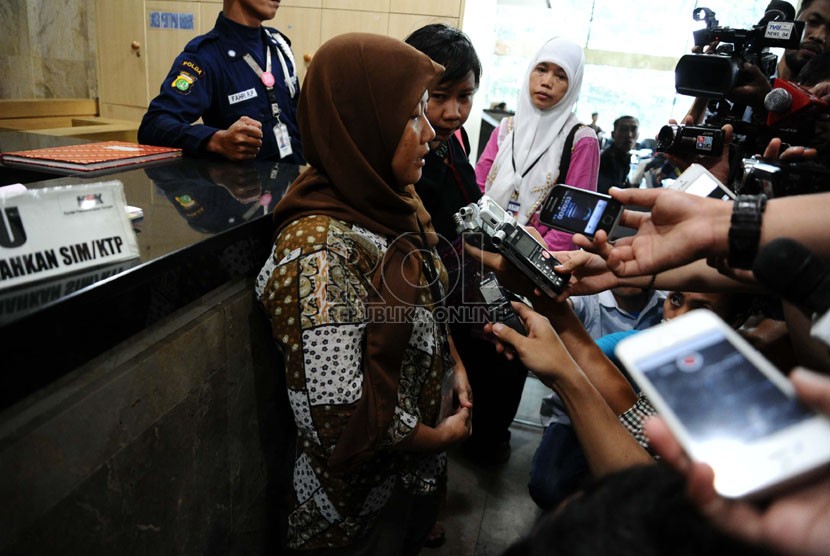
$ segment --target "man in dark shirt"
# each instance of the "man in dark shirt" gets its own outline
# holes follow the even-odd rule
[[[279,3],[269,0],[224,0],[223,9],[211,31],[190,41],[176,59],[157,96],[150,104],[139,129],[138,138],[140,143],[181,148],[187,156],[217,155],[232,160],[262,159],[304,164],[296,116],[299,87],[295,63],[288,39],[276,29],[265,27],[261,24],[275,17]],[[194,124],[200,117],[203,123]]]
[[[630,187],[628,180],[631,158],[630,151],[635,147],[639,134],[637,117],[629,116],[621,116],[615,120],[613,130],[611,134],[612,144],[600,154],[600,162],[597,191],[601,193],[608,193],[609,188],[613,186],[620,187]]]

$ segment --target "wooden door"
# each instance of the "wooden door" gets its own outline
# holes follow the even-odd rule
[[[321,43],[321,9],[281,5],[274,19],[265,23],[269,26],[277,28],[289,38],[297,67],[297,72],[301,84],[309,63],[314,53]]]
[[[96,0],[96,23],[98,62],[98,77],[99,99],[101,114],[110,117],[118,117],[112,112],[120,107],[131,108],[146,108],[148,101],[147,76],[147,59],[144,18],[144,0],[123,0],[116,2],[109,0]]]
[[[146,2],[147,69],[147,80],[151,99],[157,95],[164,80],[171,68],[175,57],[182,52],[186,44],[198,35],[201,28],[201,19],[200,6],[199,2],[150,0]]]

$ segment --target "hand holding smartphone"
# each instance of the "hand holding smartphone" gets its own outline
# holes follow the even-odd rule
[[[819,472],[830,470],[830,419],[812,411],[797,400],[790,382],[770,363],[718,317],[708,310],[698,309],[625,339],[617,347],[616,353],[631,375],[661,414],[669,428],[692,459],[710,464],[715,473],[715,490],[726,498],[760,498],[778,489]]]
[[[557,184],[552,188],[541,209],[539,219],[541,223],[552,228],[571,233],[580,233],[592,239],[598,230],[603,230],[610,236],[618,223],[623,209],[622,204],[615,200],[611,196],[561,184]]]

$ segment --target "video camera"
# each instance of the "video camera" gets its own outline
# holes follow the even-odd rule
[[[787,116],[768,120],[763,106],[754,107],[751,121],[744,120],[747,106],[727,101],[727,96],[739,83],[739,74],[744,63],[748,62],[758,67],[767,78],[771,78],[776,69],[777,57],[767,50],[772,47],[799,48],[805,23],[794,21],[795,9],[786,1],[772,0],[759,23],[750,29],[737,29],[720,27],[713,11],[707,8],[698,8],[693,11],[693,19],[706,22],[706,27],[694,32],[695,46],[702,46],[716,42],[720,43],[714,54],[692,54],[681,57],[675,69],[675,84],[677,93],[709,99],[706,121],[700,126],[664,126],[660,133],[663,139],[658,141],[658,151],[670,154],[720,155],[721,151],[713,145],[722,145],[722,127],[729,123],[733,128],[732,159],[737,167],[744,155],[762,152],[772,137],[779,137],[786,143],[803,144],[814,132],[813,123],[803,110],[795,118],[792,111],[785,109]],[[775,84],[775,88],[785,88],[785,82]],[[777,95],[783,92],[773,90]]]
[[[697,97],[717,99],[725,98],[736,85],[739,73],[744,63],[748,62],[756,66],[770,79],[775,72],[778,57],[766,49],[775,47],[792,49],[799,47],[804,29],[804,22],[794,21],[795,9],[786,1],[772,0],[759,24],[749,29],[736,29],[720,26],[712,10],[703,7],[693,10],[693,20],[705,22],[706,27],[693,33],[696,46],[702,47],[715,42],[719,44],[714,54],[691,54],[682,56],[675,68],[675,84],[677,93]]]
[[[787,144],[810,146],[815,130],[814,123],[817,116],[828,110],[828,104],[796,83],[777,78],[773,82],[773,89],[765,96],[766,119],[764,123],[754,123],[724,119],[714,125],[709,123],[699,126],[671,124],[662,127],[656,138],[656,151],[678,155],[719,156],[723,148],[723,133],[721,129],[722,124],[731,123],[738,134],[744,133],[736,142],[741,143],[749,143],[754,148],[762,150],[772,137],[778,137]],[[713,116],[706,120],[711,122],[717,118]]]
[[[476,202],[462,207],[453,217],[458,233],[466,237],[473,233],[483,234],[485,248],[491,245],[517,268],[539,288],[552,297],[561,293],[569,282],[570,274],[558,274],[552,269],[561,263],[548,252],[546,247],[536,239],[508,213],[488,196],[483,196]]]

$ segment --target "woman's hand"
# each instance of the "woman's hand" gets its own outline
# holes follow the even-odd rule
[[[436,451],[443,451],[463,441],[469,437],[472,431],[471,409],[463,406],[459,406],[454,413],[438,423],[435,429],[439,435],[440,441],[440,445]]]
[[[456,363],[453,369],[453,378],[454,382],[453,389],[454,396],[460,407],[472,409],[473,395],[471,386],[469,382],[465,366],[458,352],[451,335],[448,339],[450,349],[450,353]]]

